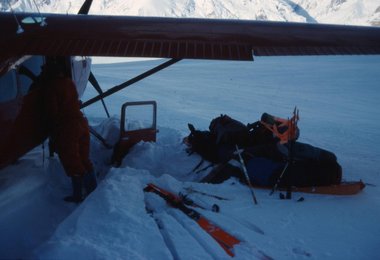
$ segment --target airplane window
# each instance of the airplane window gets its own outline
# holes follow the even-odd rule
[[[33,82],[33,77],[37,77],[41,72],[42,66],[44,62],[44,60],[42,56],[33,56],[20,65],[19,74],[19,79],[21,94],[24,95],[28,93],[30,89],[30,87]]]
[[[0,78],[0,103],[1,103],[12,100],[13,99],[17,96],[17,92],[16,77],[15,70],[11,70]]]
[[[148,129],[153,127],[153,106],[150,104],[146,105],[132,106],[128,106],[126,110],[125,123],[125,130],[127,131],[131,131],[143,129]]]

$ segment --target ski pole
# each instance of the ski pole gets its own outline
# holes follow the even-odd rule
[[[243,172],[249,187],[253,198],[253,200],[255,204],[258,204],[256,197],[254,193],[253,187],[250,181],[244,161],[241,155],[242,151],[240,151],[238,145],[235,145],[237,154],[238,154],[240,162],[241,163]]]
[[[197,190],[193,189],[190,185],[190,187],[187,187],[183,189],[189,193],[196,193],[206,196],[214,198],[220,200],[230,200],[227,198],[222,197],[212,194]]]
[[[284,174],[287,168],[288,168],[289,162],[287,162],[283,170],[277,180],[271,191],[269,195],[273,195],[273,194],[277,189],[278,186],[281,181]]]
[[[290,119],[289,124],[289,130],[290,128],[288,141],[289,143],[288,163],[289,165],[289,174],[288,172],[289,177],[287,181],[286,199],[291,199],[292,195],[292,190],[291,186],[294,178],[293,173],[294,152],[294,150],[296,135],[297,123],[299,119],[299,112],[297,108],[298,107],[295,107],[293,113],[293,117]]]

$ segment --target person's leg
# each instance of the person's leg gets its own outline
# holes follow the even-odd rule
[[[89,157],[90,151],[90,139],[88,127],[87,122],[83,122],[81,137],[79,140],[79,152],[81,159],[82,163],[86,170],[86,174],[84,176],[84,182],[83,182],[86,193],[86,196],[90,194],[93,190],[94,191],[97,186],[97,180],[96,175],[94,171],[93,165]]]
[[[71,178],[72,182],[72,186],[73,194],[64,198],[65,201],[69,202],[73,202],[77,203],[82,202],[84,198],[82,189],[83,187],[83,177],[81,176],[72,176]]]
[[[81,202],[83,199],[83,191],[82,193],[83,185],[83,177],[86,172],[86,170],[81,160],[79,149],[78,140],[73,136],[65,135],[66,139],[59,140],[58,147],[58,155],[62,165],[65,170],[66,174],[71,177],[72,185],[72,195],[68,196],[64,198],[65,201],[76,202]]]
[[[91,171],[91,172],[86,173],[83,179],[83,182],[86,193],[86,197],[88,195],[96,189],[97,185],[97,181],[96,176],[94,172],[95,171]]]

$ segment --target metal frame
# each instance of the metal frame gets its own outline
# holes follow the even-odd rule
[[[139,130],[152,129],[156,130],[157,122],[156,118],[157,116],[157,105],[156,101],[139,101],[137,102],[127,102],[122,105],[121,110],[120,133],[126,132],[128,132],[129,131],[125,131],[125,122],[126,110],[128,106],[133,106],[152,105],[153,107],[153,112],[152,125],[150,128],[146,128],[140,129]],[[137,130],[133,130],[136,131],[138,131]]]

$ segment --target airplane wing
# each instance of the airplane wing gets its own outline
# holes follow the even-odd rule
[[[93,56],[146,57],[239,60],[252,60],[254,56],[298,55],[358,54],[380,54],[380,27],[351,26],[260,21],[207,19],[142,17],[116,16],[43,14],[21,13],[23,14],[0,13],[0,20],[0,64],[4,65],[13,57],[28,55]],[[18,29],[18,22],[23,29],[23,33],[16,33]],[[38,22],[44,19],[46,26],[41,26]]]

